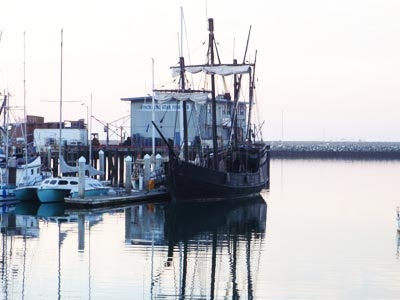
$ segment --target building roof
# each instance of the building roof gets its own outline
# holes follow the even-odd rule
[[[134,97],[120,98],[121,101],[127,101],[140,103],[147,102],[151,102],[152,100],[152,96],[150,95],[146,96],[138,97]],[[216,101],[224,103],[232,101],[230,98],[224,98],[224,95],[217,95],[216,97]],[[208,103],[211,102],[211,98],[207,100]],[[245,102],[241,102],[239,103],[243,103]],[[247,104],[246,102],[245,104]]]
[[[141,97],[134,97],[122,98],[119,100],[123,101],[138,102],[143,102],[152,101],[152,96],[143,96]]]

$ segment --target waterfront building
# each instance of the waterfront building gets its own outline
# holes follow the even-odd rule
[[[133,145],[141,147],[151,146],[152,128],[152,96],[121,98],[121,101],[129,101],[131,118],[130,122],[131,132],[131,138]],[[205,144],[212,147],[211,136],[211,122],[212,118],[211,113],[211,99],[205,105],[198,105],[188,101],[186,106],[188,119],[188,140],[190,145],[197,145],[201,138]],[[173,100],[161,104],[155,99],[154,110],[155,122],[165,137],[174,140],[174,146],[180,146],[183,135],[180,128],[180,105],[178,101]],[[219,145],[228,143],[231,124],[231,114],[234,103],[229,94],[217,95],[217,132]],[[238,127],[245,133],[247,103],[243,102],[238,102]],[[162,141],[158,133],[155,131],[156,143],[157,146],[162,145]]]

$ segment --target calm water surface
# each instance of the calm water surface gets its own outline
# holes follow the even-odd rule
[[[388,161],[272,160],[271,189],[260,197],[245,202],[175,207],[162,203],[134,205],[117,209],[100,211],[83,211],[67,209],[62,205],[20,205],[3,210],[1,216],[0,299],[240,299],[400,299],[400,278],[399,237],[396,230],[395,213],[399,203],[400,162]]]

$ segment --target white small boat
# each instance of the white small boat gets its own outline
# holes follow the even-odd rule
[[[396,216],[397,224],[397,230],[400,234],[400,208],[398,205],[397,207],[397,218]]]
[[[77,197],[79,189],[79,177],[50,177],[52,178],[45,179],[36,190],[37,195],[41,203],[58,202],[64,202],[65,197]],[[105,186],[99,181],[90,177],[85,177],[85,196],[93,196],[106,195],[112,188],[108,186]]]
[[[17,200],[36,200],[36,189],[38,184],[45,178],[50,176],[50,172],[44,172],[40,169],[42,168],[40,155],[28,161],[30,162],[24,164],[23,160],[19,161],[15,159],[11,159],[8,166],[4,168],[0,168],[1,174],[1,178],[2,182],[7,182],[7,178],[9,178],[9,172],[10,168],[14,168],[16,171],[15,180],[15,184],[2,184],[1,187],[3,195],[11,196],[15,196]]]

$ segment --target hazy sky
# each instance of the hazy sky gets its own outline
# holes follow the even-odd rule
[[[63,78],[64,120],[86,118],[86,107],[75,101],[84,101],[87,105],[93,93],[93,114],[99,121],[112,122],[129,114],[129,105],[119,98],[145,95],[151,92],[151,58],[155,59],[155,81],[157,87],[171,80],[169,67],[179,61],[178,33],[180,29],[180,6],[184,11],[189,52],[192,63],[203,62],[205,47],[201,44],[207,40],[207,17],[215,18],[215,32],[221,54],[225,62],[231,63],[234,53],[241,62],[249,25],[253,25],[248,57],[253,58],[257,49],[256,89],[259,119],[266,121],[263,130],[265,139],[306,140],[400,140],[400,1],[396,0],[265,0],[165,1],[161,0],[139,1],[118,0],[108,1],[5,0],[0,2],[0,30],[2,34],[0,45],[0,90],[10,90],[12,105],[23,106],[23,32],[25,31],[27,110],[28,114],[45,116],[46,121],[58,121],[58,103],[41,100],[59,100],[60,76],[60,30],[64,29]],[[102,125],[93,119],[94,132],[102,132]],[[129,122],[115,124],[129,127]]]

